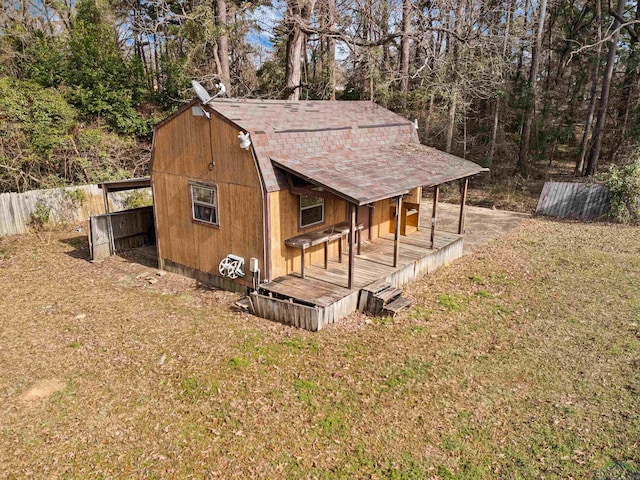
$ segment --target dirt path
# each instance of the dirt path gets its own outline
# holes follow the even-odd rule
[[[465,206],[466,214],[464,248],[466,254],[512,230],[525,220],[531,218],[529,214],[469,206]],[[438,203],[436,231],[440,230],[457,233],[459,214],[459,205],[444,203]],[[421,220],[421,227],[426,229],[430,228],[432,203],[427,199],[423,199],[421,207],[423,212]]]

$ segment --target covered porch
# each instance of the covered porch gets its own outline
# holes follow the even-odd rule
[[[401,248],[397,249],[394,234],[386,234],[372,242],[363,242],[359,253],[353,248],[352,262],[340,262],[337,256],[328,258],[326,266],[321,262],[306,266],[304,280],[300,272],[291,273],[261,285],[256,292],[251,294],[252,307],[256,315],[283,323],[313,331],[318,330],[357,310],[372,312],[371,306],[379,296],[399,294],[402,286],[462,256],[463,250],[463,236],[451,232],[435,231],[433,247],[431,243],[431,230],[424,228],[402,238]]]
[[[300,269],[261,285],[251,295],[253,311],[259,316],[311,330],[318,330],[358,309],[374,313],[393,313],[408,304],[400,296],[403,285],[461,256],[463,248],[464,210],[469,177],[485,170],[476,164],[420,145],[399,144],[375,149],[348,150],[337,158],[335,154],[303,158],[272,158],[273,163],[288,176],[290,194],[341,198],[346,203],[346,221],[337,225],[320,227],[317,231],[306,232],[283,240],[288,249],[299,249],[301,257]],[[437,232],[437,211],[440,184],[458,182],[460,189],[460,209],[457,233]],[[324,244],[324,261],[304,265],[305,249]],[[328,243],[338,241],[340,246],[338,257],[328,255]],[[422,199],[422,185],[432,189],[432,201]],[[428,227],[424,227],[425,212],[430,213]],[[343,250],[349,253],[345,260],[341,254]],[[361,241],[366,231],[368,242]],[[342,247],[345,236],[347,245]]]

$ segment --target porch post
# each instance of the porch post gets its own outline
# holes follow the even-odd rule
[[[108,188],[104,185],[102,185],[103,195],[104,204],[105,210],[105,214],[109,214],[110,212],[108,198]]]
[[[349,247],[348,270],[348,289],[353,289],[354,271],[354,263],[355,243],[356,213],[357,209],[354,203],[349,203],[350,212]]]
[[[434,190],[433,205],[432,212],[431,227],[430,244],[430,248],[432,249],[434,248],[435,234],[436,223],[437,213],[437,206],[439,198],[439,185],[435,185]]]
[[[467,176],[466,178],[462,179],[460,183],[461,191],[460,208],[459,219],[458,234],[460,235],[464,234],[465,228],[465,206],[467,194],[468,186],[469,181]]]
[[[398,196],[396,205],[394,223],[395,227],[394,236],[394,249],[393,268],[397,267],[399,259],[400,232],[400,214],[402,207],[402,196]]]

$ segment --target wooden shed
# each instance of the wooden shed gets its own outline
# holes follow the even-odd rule
[[[462,253],[462,240],[459,235],[435,233],[438,185],[460,180],[462,196],[459,234],[463,231],[463,209],[468,178],[485,170],[476,164],[420,144],[414,123],[372,102],[216,100],[205,106],[194,101],[155,127],[151,171],[159,267],[193,277],[218,287],[241,292],[252,291],[252,310],[261,316],[315,330],[355,310],[376,304],[373,294],[391,297],[381,303],[382,308],[395,298],[390,291]],[[435,187],[431,229],[420,232],[422,187]],[[373,292],[367,301],[367,288]]]

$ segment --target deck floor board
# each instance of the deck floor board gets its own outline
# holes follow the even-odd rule
[[[385,235],[372,242],[362,243],[361,255],[356,255],[354,259],[354,283],[352,291],[348,289],[348,256],[345,252],[342,263],[339,263],[337,257],[328,259],[328,270],[321,264],[307,266],[305,280],[301,278],[299,273],[295,273],[275,279],[268,283],[261,285],[261,291],[293,298],[322,307],[327,306],[363,288],[378,282],[416,261],[434,254],[440,249],[456,241],[461,236],[445,232],[436,232],[434,249],[430,249],[430,231],[422,230],[400,238],[400,253],[397,267],[393,268],[393,254],[394,246],[393,235]]]

